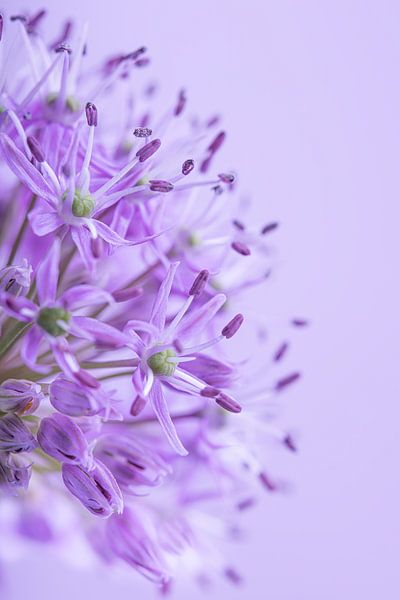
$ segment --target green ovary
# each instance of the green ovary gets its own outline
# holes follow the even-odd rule
[[[171,349],[161,351],[154,354],[148,359],[147,363],[155,375],[173,376],[176,367],[175,363],[168,362],[169,357],[175,357],[176,353]]]
[[[90,194],[82,195],[80,191],[76,189],[74,196],[72,206],[72,212],[75,217],[88,217],[92,212],[95,206],[95,202]]]
[[[60,321],[62,321],[68,324],[70,320],[70,314],[62,308],[43,308],[40,312],[37,321],[38,325],[48,333],[55,337],[64,336],[67,334],[66,330],[57,323]]]
[[[77,112],[79,109],[79,102],[72,96],[67,96],[66,100],[65,101],[65,106],[68,110],[70,113]],[[58,97],[58,93],[52,93],[47,96],[47,102],[50,106],[54,105]]]

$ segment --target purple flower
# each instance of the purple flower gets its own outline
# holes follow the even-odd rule
[[[21,379],[9,379],[0,384],[0,412],[15,412],[21,415],[31,414],[35,412],[40,404],[44,399],[44,395],[39,384],[29,381]]]
[[[121,492],[115,479],[107,467],[98,460],[95,460],[94,467],[90,470],[85,470],[82,466],[64,463],[62,467],[62,477],[65,485],[72,495],[78,499],[88,511],[97,516],[108,518],[114,513],[122,513],[123,507],[123,500]]]
[[[0,418],[0,452],[11,452],[15,453],[24,452],[29,452],[33,450],[37,447],[37,443],[31,432],[22,420],[21,418],[14,414],[9,414]]]
[[[50,402],[55,409],[64,414],[72,417],[100,415],[107,417],[112,410],[110,405],[111,401],[112,393],[105,392],[101,387],[94,388],[83,385],[74,380],[68,379],[63,376],[59,376],[50,384],[49,393]]]
[[[88,444],[79,426],[70,418],[64,415],[55,413],[49,417],[45,417],[41,421],[37,437],[41,448],[45,452],[50,456],[61,462],[65,463],[80,464],[86,467],[90,467],[92,463],[92,459]]]

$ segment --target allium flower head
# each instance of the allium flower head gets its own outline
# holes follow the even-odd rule
[[[46,11],[35,14],[0,17],[0,142],[2,189],[0,206],[0,517],[5,496],[15,509],[15,523],[7,529],[17,538],[60,546],[75,537],[110,568],[117,563],[136,570],[167,592],[173,578],[185,568],[199,581],[209,580],[212,570],[238,585],[243,579],[226,559],[216,540],[236,533],[239,514],[254,504],[261,488],[274,493],[284,487],[269,468],[269,447],[275,444],[293,453],[297,448],[292,434],[275,425],[274,400],[300,378],[299,372],[282,371],[289,345],[285,339],[272,347],[265,335],[267,315],[246,314],[244,301],[251,287],[264,283],[271,271],[274,255],[270,240],[278,224],[272,220],[259,228],[247,225],[235,172],[217,167],[229,138],[215,116],[186,117],[190,95],[183,89],[172,95],[169,105],[157,109],[157,90],[153,84],[141,88],[133,76],[137,69],[147,68],[150,61],[145,47],[102,58],[98,67],[86,68],[87,26],[68,21],[50,42],[40,34]],[[119,108],[108,111],[104,107],[111,97]],[[303,328],[306,320],[295,318],[291,325]],[[246,345],[245,333],[256,340]],[[68,522],[57,515],[72,515]]]

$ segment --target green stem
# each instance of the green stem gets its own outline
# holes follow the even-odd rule
[[[28,224],[28,213],[31,211],[35,204],[37,197],[38,196],[34,195],[31,200],[26,212],[25,216],[12,246],[7,264],[9,267],[13,262],[18,250],[19,246],[24,234]]]
[[[18,321],[15,326],[11,329],[7,335],[3,336],[0,340],[0,358],[4,356],[11,347],[25,332],[25,331],[31,327],[32,323],[27,323]]]

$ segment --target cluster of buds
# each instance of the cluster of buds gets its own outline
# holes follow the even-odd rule
[[[292,436],[272,423],[274,398],[300,377],[298,372],[276,374],[287,353],[288,342],[270,348],[264,335],[264,315],[243,319],[241,302],[252,287],[268,279],[271,257],[269,236],[278,226],[274,221],[256,230],[246,227],[233,173],[213,171],[226,135],[216,118],[186,119],[187,96],[184,90],[160,116],[154,108],[154,90],[135,82],[137,69],[149,65],[145,47],[110,59],[89,75],[85,71],[86,27],[75,36],[73,23],[66,22],[58,39],[48,42],[39,33],[46,12],[0,18],[0,143],[2,188],[0,211],[0,533],[60,546],[73,535],[79,536],[99,560],[130,565],[166,591],[176,572],[185,567],[201,582],[210,577],[211,568],[234,583],[242,581],[213,536],[237,531],[238,512],[253,505],[260,489],[277,491],[283,486],[267,472],[265,446],[273,441],[292,451],[297,450]],[[3,532],[3,508],[12,505],[12,516]],[[123,97],[123,111],[106,106],[115,91],[116,104]],[[256,341],[246,344],[246,327],[256,331]],[[64,509],[73,518],[67,522],[56,518]],[[305,320],[293,319],[293,327],[305,326]],[[237,355],[245,347],[246,360]]]

